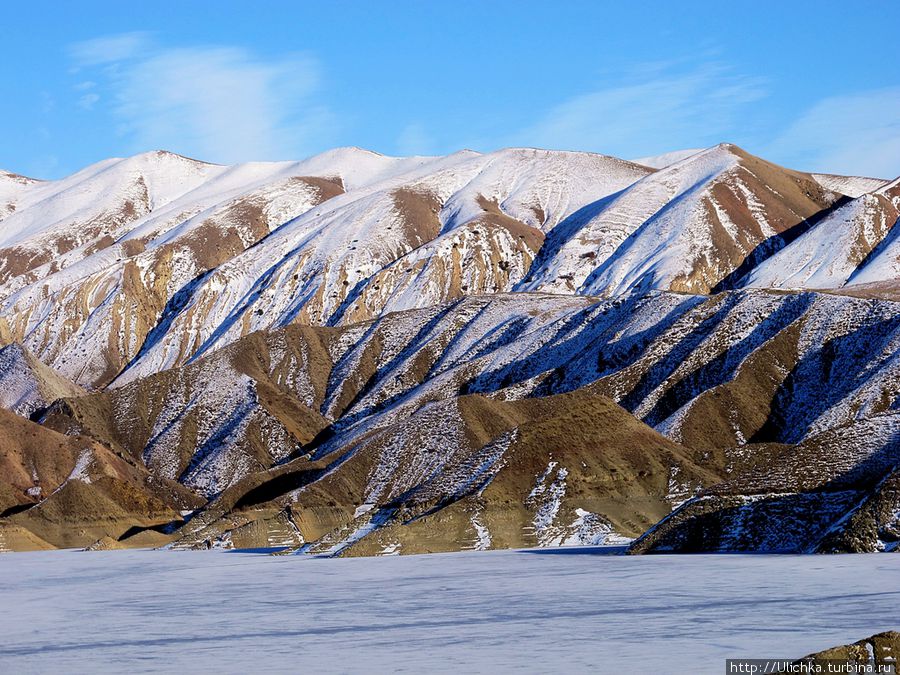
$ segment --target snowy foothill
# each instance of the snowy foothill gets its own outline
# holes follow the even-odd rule
[[[216,551],[202,552],[142,551],[18,553],[0,556],[0,590],[5,610],[1,616],[0,670],[7,672],[296,672],[301,669],[319,672],[549,672],[565,667],[566,672],[722,672],[727,658],[795,658],[897,627],[899,556],[886,555],[802,556],[734,555],[644,556],[611,555],[612,549],[566,547],[555,549],[336,559]]]

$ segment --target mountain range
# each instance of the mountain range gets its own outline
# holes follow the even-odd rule
[[[100,162],[59,181],[41,181],[0,171],[0,548],[115,547],[133,546],[272,548],[335,555],[363,555],[570,544],[629,543],[629,551],[893,551],[900,540],[900,200],[900,179],[815,174],[786,169],[729,144],[629,161],[602,155],[521,148],[433,157],[392,158],[356,148],[339,148],[302,161],[217,166],[162,151]]]

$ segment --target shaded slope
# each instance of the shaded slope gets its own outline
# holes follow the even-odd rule
[[[216,495],[245,474],[270,467],[310,441],[328,422],[315,410],[323,398],[331,363],[327,349],[328,331],[293,327],[272,336],[255,334],[206,360],[181,369],[167,371],[115,390],[57,402],[46,413],[44,424],[68,433],[86,433],[148,467],[157,476],[180,482],[207,498]]]
[[[834,203],[840,196],[825,190],[810,175],[784,169],[753,156],[732,145],[723,144],[691,156],[647,176],[604,204],[561,243],[555,243],[555,253],[532,270],[522,287],[533,290],[574,291],[593,294],[616,295],[632,290],[665,289],[702,294],[717,286],[753,255],[754,265],[791,241],[808,220]]]
[[[814,435],[795,446],[749,445],[732,452],[740,462],[741,456],[756,455],[757,460],[722,483],[710,487],[661,522],[632,545],[631,552],[694,551],[865,552],[894,550],[900,538],[900,437],[900,418],[895,414],[882,415]]]
[[[888,269],[879,269],[885,262],[877,262],[884,250],[889,248],[896,235],[893,229],[900,215],[900,185],[895,181],[869,193],[865,193],[836,209],[793,243],[764,262],[741,283],[747,286],[795,288],[838,288],[850,283],[894,279],[898,271],[888,265]],[[887,252],[884,261],[891,259],[891,254]]]
[[[502,402],[475,395],[428,404],[411,415],[316,460],[302,458],[278,469],[272,479],[255,478],[239,492],[227,494],[189,525],[180,545],[274,545],[284,534],[285,522],[295,527],[295,544],[309,551],[361,554],[455,550],[465,546],[484,548],[600,541],[619,532],[635,534],[667,512],[680,494],[672,494],[672,475],[679,475],[678,489],[688,492],[712,475],[695,465],[690,452],[642,425],[609,400],[586,391],[522,402]]]
[[[845,466],[826,454],[822,440],[835,434],[847,460],[871,452],[876,435],[867,420],[889,420],[896,405],[900,320],[895,303],[826,295],[743,291],[702,298],[663,293],[612,300],[515,293],[469,298],[439,306],[387,315],[373,321],[329,330],[297,326],[248,336],[185,367],[158,374],[108,392],[60,402],[46,418],[56,429],[86,432],[146,463],[156,474],[182,482],[215,501],[181,533],[183,544],[294,545],[315,542],[319,551],[371,550],[361,543],[376,531],[397,532],[394,543],[415,551],[419,517],[451,523],[445,533],[422,534],[436,548],[447,547],[460,532],[482,531],[488,521],[471,519],[481,487],[488,496],[508,479],[518,486],[515,498],[497,498],[515,525],[495,525],[497,541],[542,543],[567,541],[587,518],[593,531],[634,535],[698,488],[772,464],[780,450],[809,458],[797,466]],[[521,485],[536,486],[550,462],[566,456],[573,484],[582,462],[598,476],[623,476],[621,485],[578,476],[583,495],[545,535],[526,534],[540,506],[524,504]],[[632,465],[621,453],[630,446],[615,434],[635,429]],[[519,474],[510,468],[513,448],[524,454]],[[615,400],[639,419],[632,418],[609,401]],[[369,541],[394,545],[379,534]]]
[[[17,414],[28,417],[46,407],[58,398],[79,396],[85,392],[42,363],[27,350],[16,343],[0,348],[0,406]]]
[[[8,429],[37,439],[24,451],[10,435],[3,530],[23,545],[252,545],[353,554],[595,542],[639,534],[684,499],[689,502],[636,546],[704,550],[890,550],[898,527],[894,421],[900,402],[900,323],[897,183],[791,172],[724,143],[654,170],[600,155],[520,149],[398,159],[347,147],[298,162],[214,166],[162,152],[100,163],[62,181],[42,182],[0,174],[0,376],[2,406],[44,422],[43,430],[15,417]],[[88,444],[76,453],[67,440]]]

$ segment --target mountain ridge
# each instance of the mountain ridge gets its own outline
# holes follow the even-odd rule
[[[101,162],[59,181],[0,180],[0,223],[0,382],[6,387],[0,405],[22,416],[23,432],[89,440],[99,472],[40,507],[23,482],[8,489],[9,513],[0,522],[22,546],[246,546],[346,555],[637,540],[632,550],[893,550],[897,432],[894,425],[900,360],[898,182],[787,170],[726,143],[680,156],[656,169],[601,154],[517,148],[434,157],[389,157],[358,148],[338,148],[298,162],[213,165],[161,151]],[[129,499],[148,506],[149,519],[125,507]],[[838,483],[828,465],[856,478]],[[773,527],[742,528],[764,516]],[[72,517],[87,524],[75,535]],[[797,536],[777,538],[781,526]]]

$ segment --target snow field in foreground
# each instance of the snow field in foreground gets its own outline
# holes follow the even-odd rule
[[[567,672],[721,672],[726,658],[793,658],[900,626],[896,609],[900,604],[900,555],[803,556],[713,555],[632,557],[600,554],[598,547],[351,559],[273,557],[251,553],[144,551],[18,553],[0,556],[0,594],[5,612],[0,613],[0,672],[144,672],[148,671],[313,672],[503,672],[513,669],[537,673],[565,668]]]

